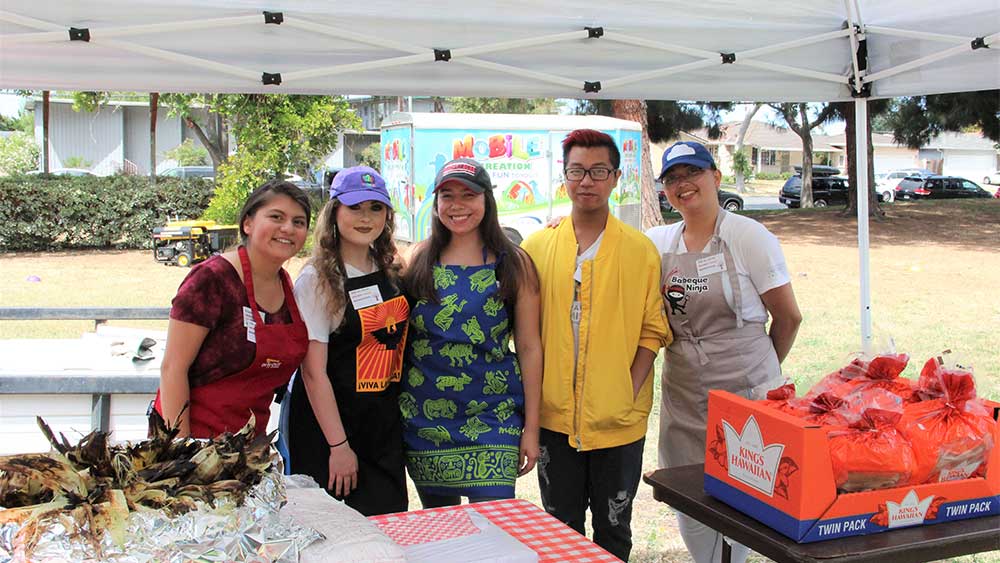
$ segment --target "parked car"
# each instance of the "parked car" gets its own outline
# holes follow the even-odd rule
[[[924,178],[912,176],[903,179],[895,189],[895,200],[904,200],[942,199],[963,198],[992,198],[991,194],[973,182],[963,178],[948,176],[932,176]]]
[[[819,177],[836,176],[841,174],[840,169],[832,166],[822,165],[814,165],[812,168],[812,174],[814,178]],[[794,166],[794,176],[801,177],[801,166]]]
[[[719,205],[728,211],[738,211],[743,209],[744,205],[744,200],[739,194],[721,189],[718,192]],[[662,184],[658,179],[655,184],[659,200],[661,211],[670,213],[673,209],[668,200],[663,189]]]
[[[984,177],[983,182],[985,184],[1000,184],[1000,169],[991,173]]]
[[[830,205],[847,205],[849,198],[849,179],[844,177],[821,175],[812,178],[813,202],[814,207],[826,207]],[[800,207],[802,179],[797,175],[788,179],[783,186],[779,195],[779,202],[790,208],[796,208]],[[881,192],[876,196],[879,202],[887,201]],[[826,174],[829,169],[838,170],[831,167],[821,167],[828,170],[823,170],[820,174]],[[798,166],[795,171],[799,171]]]
[[[85,176],[97,176],[89,170],[76,168],[57,168],[55,169],[50,169],[48,174],[53,175],[72,176],[76,177]],[[28,175],[41,175],[44,173],[40,170],[34,170],[26,173]]]
[[[191,178],[196,177],[205,179],[209,181],[214,181],[215,177],[215,172],[213,166],[179,166],[164,171],[158,175],[160,176],[182,178]]]
[[[814,176],[812,180],[813,201],[814,207],[826,207],[830,205],[846,205],[848,201],[848,192],[849,186],[847,178],[836,176]],[[786,181],[781,190],[779,197],[779,202],[790,208],[800,208],[802,180],[801,176],[793,176]]]
[[[891,202],[894,200],[894,190],[901,180],[909,176],[918,177],[927,177],[934,174],[930,170],[917,168],[903,169],[893,170],[886,173],[876,175],[876,184],[877,190],[883,197],[884,201]]]

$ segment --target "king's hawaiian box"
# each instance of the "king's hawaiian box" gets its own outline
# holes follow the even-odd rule
[[[837,493],[827,441],[828,427],[818,426],[725,391],[711,391],[709,397],[705,471],[705,489],[708,494],[753,517],[798,542],[805,543],[842,537],[878,533],[892,529],[1000,514],[1000,424],[994,427],[994,446],[989,455],[986,477],[842,494]],[[997,419],[1000,405],[989,403]]]

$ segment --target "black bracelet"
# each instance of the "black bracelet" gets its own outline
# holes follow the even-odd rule
[[[348,440],[345,436],[345,439],[340,442],[333,444],[332,445],[328,444],[331,449],[334,448],[338,447],[348,442]]]

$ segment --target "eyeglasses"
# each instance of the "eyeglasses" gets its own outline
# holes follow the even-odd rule
[[[678,173],[666,176],[662,179],[662,183],[665,188],[675,187],[680,183],[686,181],[693,180],[708,169],[694,168],[690,168],[685,171],[679,171]]]
[[[576,182],[582,181],[588,173],[593,181],[603,181],[608,179],[614,171],[613,169],[598,167],[590,169],[578,168],[569,168],[564,170],[566,180]]]

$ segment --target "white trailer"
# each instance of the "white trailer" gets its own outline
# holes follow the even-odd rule
[[[641,126],[637,122],[600,116],[509,114],[405,113],[394,113],[383,121],[381,129],[382,162],[381,171],[386,180],[396,213],[396,236],[401,240],[414,242],[429,236],[432,201],[430,192],[435,176],[442,165],[457,157],[475,158],[486,168],[493,182],[501,223],[508,235],[517,242],[542,227],[550,217],[569,214],[570,207],[563,176],[562,141],[571,130],[587,128],[603,131],[614,139],[620,151],[622,176],[611,198],[611,208],[616,217],[637,228],[641,225],[640,189],[641,185]]]

